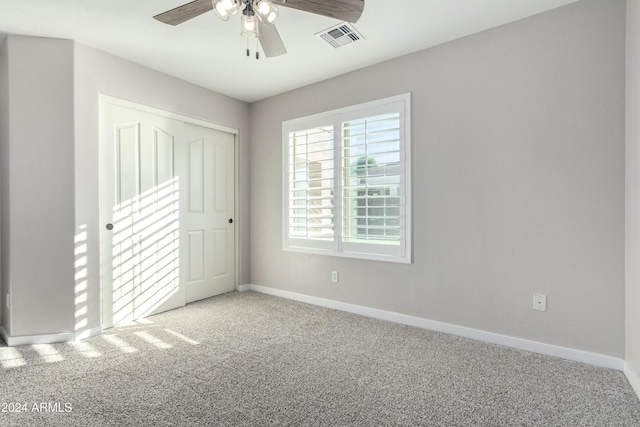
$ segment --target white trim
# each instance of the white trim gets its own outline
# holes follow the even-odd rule
[[[632,387],[639,399],[640,399],[640,377],[625,361],[624,366],[624,373]]]
[[[363,306],[346,303],[258,285],[242,285],[254,291],[306,303],[392,322],[450,334],[527,351],[612,369],[623,370],[625,365],[624,360],[615,357],[528,340],[460,326]]]
[[[138,110],[168,118],[177,120],[217,130],[223,131],[227,133],[231,133],[237,136],[239,134],[239,130],[237,129],[221,125],[208,120],[157,108],[127,100],[99,93],[99,102],[120,106],[132,109]]]
[[[240,203],[240,155],[239,146],[240,142],[239,133],[236,129],[234,136],[234,218],[234,243],[235,247],[234,254],[234,286],[238,287],[241,272],[240,274],[241,247],[240,249],[241,236],[240,233],[243,222],[241,218]]]
[[[250,291],[251,289],[251,285],[246,284],[244,285],[238,285],[236,288],[237,291],[239,292],[243,292]]]
[[[100,326],[82,331],[68,333],[64,333],[40,335],[16,336],[9,336],[3,327],[0,326],[0,335],[9,347],[42,344],[49,344],[67,342],[74,342],[79,341],[102,334],[102,327]]]

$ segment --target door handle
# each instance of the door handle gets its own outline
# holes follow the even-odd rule
[[[106,229],[110,231],[114,228],[113,224],[112,223],[108,223],[107,225],[106,223]]]
[[[231,225],[233,223],[233,219],[230,218],[228,221]]]

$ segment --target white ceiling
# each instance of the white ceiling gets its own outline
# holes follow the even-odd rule
[[[366,40],[336,50],[313,34],[340,23],[333,19],[282,7],[277,27],[288,51],[286,55],[256,60],[254,56],[246,57],[246,42],[240,35],[240,18],[236,15],[226,22],[219,20],[212,11],[174,27],[157,22],[152,16],[188,2],[188,0],[0,0],[0,43],[5,34],[18,34],[70,39],[89,45],[240,100],[251,102],[406,54],[420,50],[574,2],[568,0],[366,0],[363,15],[354,26]]]

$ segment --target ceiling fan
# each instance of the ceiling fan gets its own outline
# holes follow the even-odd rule
[[[274,23],[278,16],[278,5],[354,23],[359,19],[364,8],[364,0],[219,0],[196,0],[154,16],[155,19],[166,24],[175,26],[213,9],[219,18],[226,21],[234,14],[241,12],[242,30],[242,35],[248,39],[257,39],[260,43],[266,57],[274,57],[287,53],[286,49]],[[256,59],[260,55],[256,53]],[[246,53],[249,55],[249,48]]]

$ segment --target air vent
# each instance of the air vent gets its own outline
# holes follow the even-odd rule
[[[319,37],[324,40],[336,49],[364,39],[360,33],[349,23],[344,22],[338,25],[327,29],[316,34]]]

